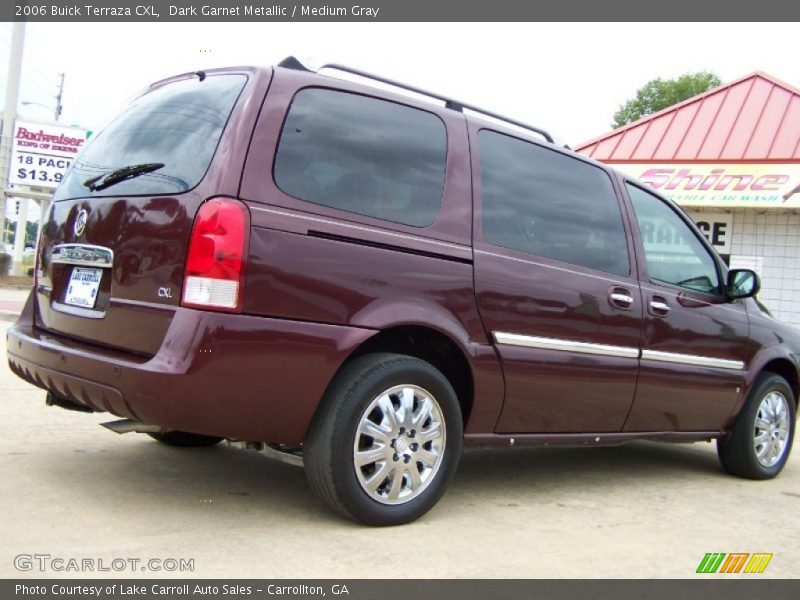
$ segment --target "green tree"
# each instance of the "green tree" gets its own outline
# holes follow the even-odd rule
[[[28,221],[26,223],[26,242],[29,243],[34,244],[37,242],[38,222]]]
[[[29,221],[26,224],[26,244],[36,243],[38,223]],[[6,242],[13,245],[15,243],[17,223],[13,222],[8,224],[7,230],[8,232]]]
[[[612,127],[617,128],[654,113],[709,90],[722,84],[720,79],[716,74],[706,71],[702,71],[694,73],[687,73],[675,79],[664,80],[659,78],[650,81],[637,91],[636,96],[622,105],[613,116]]]

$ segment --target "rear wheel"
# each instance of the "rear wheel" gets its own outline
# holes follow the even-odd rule
[[[717,442],[718,452],[722,466],[729,474],[752,479],[769,479],[778,475],[787,461],[790,452],[795,430],[796,407],[794,395],[790,386],[784,378],[774,373],[764,373],[757,380],[750,392],[742,410],[736,419],[730,434]]]
[[[455,470],[459,459],[463,433],[462,417],[456,394],[446,377],[431,364],[413,357],[387,353],[362,356],[347,364],[333,382],[311,427],[304,446],[304,463],[309,481],[316,494],[341,515],[371,525],[395,525],[415,520],[427,512],[439,500]]]
[[[170,431],[163,433],[149,433],[148,435],[160,442],[175,447],[207,447],[215,445],[220,442],[224,438],[213,436],[209,436],[179,431]]]

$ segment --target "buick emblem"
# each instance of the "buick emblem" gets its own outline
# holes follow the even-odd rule
[[[88,218],[88,214],[86,210],[82,209],[78,214],[75,220],[74,225],[74,233],[76,237],[81,236],[85,230]]]

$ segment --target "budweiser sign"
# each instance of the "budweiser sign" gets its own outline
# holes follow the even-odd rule
[[[613,165],[618,169],[640,180],[683,206],[744,207],[778,208],[789,207],[800,207],[800,163],[790,164],[679,164],[627,163]]]
[[[16,185],[53,189],[58,186],[66,171],[87,140],[87,130],[70,127],[63,127],[56,124],[36,123],[17,120],[14,126],[14,134],[12,140],[12,152],[9,182]]]

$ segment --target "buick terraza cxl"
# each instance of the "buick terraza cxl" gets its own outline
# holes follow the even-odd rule
[[[716,439],[722,468],[737,476],[763,480],[778,475],[788,459],[797,416],[799,334],[777,322],[755,298],[760,282],[754,271],[728,268],[680,208],[640,183],[560,146],[545,132],[465,104],[338,65],[315,73],[291,57],[276,67],[216,69],[177,76],[151,85],[81,151],[55,193],[39,240],[33,290],[18,321],[8,332],[8,360],[14,373],[47,391],[47,403],[76,410],[109,412],[123,419],[106,425],[119,432],[141,431],[168,445],[201,447],[227,439],[304,465],[312,490],[338,513],[366,524],[406,523],[426,513],[441,497],[465,446],[601,445],[641,439],[685,442]]]

